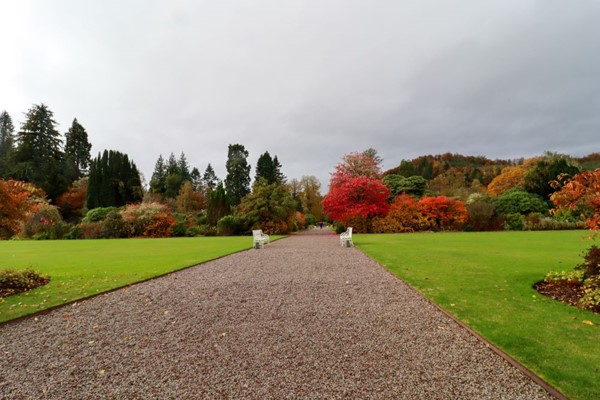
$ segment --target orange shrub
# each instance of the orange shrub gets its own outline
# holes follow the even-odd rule
[[[378,233],[392,233],[411,232],[429,229],[429,221],[420,211],[417,201],[411,195],[403,194],[396,197],[390,208],[390,210],[386,216],[377,218],[373,220],[372,231]]]
[[[459,230],[463,228],[468,219],[468,214],[465,205],[462,201],[456,200],[444,196],[426,197],[420,199],[418,203],[418,207],[420,211],[430,222],[432,229],[445,231],[446,230]]]

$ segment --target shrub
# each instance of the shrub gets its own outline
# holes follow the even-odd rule
[[[585,229],[585,222],[579,221],[558,220],[552,217],[544,217],[546,216],[539,217],[536,215],[533,217],[530,215],[525,217],[524,225],[523,230],[535,231],[552,230],[566,230]]]
[[[492,201],[495,206],[497,215],[502,215],[513,214],[517,213],[522,214],[528,214],[533,212],[537,212],[547,214],[549,207],[548,203],[543,198],[538,195],[532,194],[518,189],[514,189],[506,192]]]
[[[204,224],[192,229],[192,232],[196,231],[198,235],[207,236],[216,236],[217,232],[217,228],[212,226],[208,224]]]
[[[94,222],[92,223],[81,223],[79,226],[81,230],[81,237],[85,239],[97,239],[102,237],[101,233],[102,229],[102,222]]]
[[[584,308],[592,310],[598,312],[600,311],[600,288],[585,288],[584,291],[584,296],[579,300],[579,304]]]
[[[483,200],[476,200],[467,205],[467,209],[469,218],[469,223],[473,230],[478,231],[485,231],[490,229],[494,213],[494,206],[490,202]]]
[[[419,200],[418,205],[419,210],[430,222],[431,229],[446,231],[447,230],[461,230],[464,226],[468,219],[468,214],[465,205],[461,200],[456,200],[443,196],[430,197],[426,196]]]
[[[504,229],[506,230],[515,231],[519,231],[523,230],[524,224],[524,218],[521,214],[517,213],[506,214],[506,219],[504,225]]]
[[[65,234],[63,238],[71,240],[82,239],[84,238],[83,234],[83,230],[81,226],[77,225],[76,226],[72,226],[69,231]]]
[[[311,214],[305,214],[305,227],[317,225],[317,220],[315,216]]]
[[[173,228],[173,231],[172,236],[175,237],[182,237],[187,236],[188,228],[186,228],[186,223],[182,221],[177,221]]]
[[[119,211],[115,210],[108,213],[102,224],[100,233],[102,238],[125,238],[131,236],[131,229],[129,225],[125,222]]]
[[[82,220],[82,222],[87,223],[99,222],[104,220],[107,216],[110,213],[119,209],[116,207],[98,207],[88,211]]]
[[[600,278],[600,249],[596,245],[592,245],[588,250],[586,254],[583,255],[584,259],[584,263],[578,264],[574,269],[582,272],[584,280],[596,278]]]
[[[242,228],[240,221],[232,215],[228,215],[221,218],[217,223],[217,231],[219,235],[226,236],[231,236],[236,235],[240,233]]]
[[[124,220],[130,227],[132,236],[159,237],[171,237],[173,233],[173,227],[177,224],[177,220],[172,215],[171,211],[166,205],[157,203],[139,203],[128,205],[122,212],[122,216]]]
[[[384,217],[374,218],[372,226],[373,232],[378,233],[393,233],[412,232],[420,230],[425,230],[429,228],[429,223],[426,217],[420,212],[417,201],[411,196],[406,194],[400,194],[391,205],[388,214]]]
[[[69,228],[64,222],[56,206],[45,204],[39,206],[36,210],[27,216],[22,228],[22,235],[28,238],[41,239],[58,239],[62,238]]]
[[[50,281],[50,277],[45,277],[30,269],[22,271],[18,271],[10,269],[3,270],[0,270],[0,298],[27,291],[46,284]]]

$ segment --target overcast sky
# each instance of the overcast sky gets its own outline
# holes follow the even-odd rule
[[[185,0],[154,1],[0,0],[0,110],[8,111],[18,129],[32,104],[47,103],[64,134],[75,117],[87,130],[95,155],[106,148],[128,153],[149,182],[157,157],[184,151],[191,165],[203,172],[209,162],[223,180],[228,144],[241,143],[249,152],[253,178],[257,157],[265,151],[278,156],[289,179],[313,174],[327,187],[330,172],[345,153],[374,147],[383,158],[385,170],[403,160],[425,154],[452,152],[496,158],[529,157],[547,150],[579,155],[600,151],[600,0],[418,0],[213,1]]]

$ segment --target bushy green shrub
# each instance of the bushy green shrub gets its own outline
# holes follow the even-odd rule
[[[222,217],[217,224],[217,231],[219,235],[226,236],[231,236],[239,234],[241,232],[242,226],[239,220],[232,215]]]
[[[182,237],[187,236],[188,229],[186,227],[186,223],[183,221],[177,221],[173,228],[173,237]]]
[[[312,226],[316,225],[317,221],[315,216],[311,214],[305,214],[305,221],[306,227]]]
[[[21,271],[17,271],[12,269],[6,269],[4,270],[0,270],[0,298],[27,291],[46,284],[50,281],[50,277],[45,277],[36,272],[31,269]]]
[[[538,195],[528,193],[518,189],[513,189],[503,193],[502,195],[494,199],[493,202],[495,209],[497,215],[520,214],[528,214],[533,212],[537,212],[547,214],[549,208],[549,204],[543,198]]]
[[[100,207],[89,210],[88,211],[82,220],[82,222],[87,223],[99,222],[104,220],[108,215],[110,213],[119,209],[116,207]]]
[[[505,218],[504,229],[507,230],[514,231],[518,231],[523,230],[524,224],[524,216],[518,213],[511,213],[505,215],[506,219]]]
[[[83,229],[78,225],[74,226],[72,226],[68,232],[67,232],[63,238],[66,239],[70,240],[83,239]]]

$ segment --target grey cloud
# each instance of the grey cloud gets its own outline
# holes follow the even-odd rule
[[[191,164],[202,170],[211,162],[222,179],[228,143],[242,143],[249,149],[253,166],[263,151],[278,155],[288,178],[316,175],[326,187],[331,170],[343,154],[372,147],[378,149],[389,169],[402,159],[430,153],[457,152],[510,158],[533,155],[549,150],[578,154],[600,151],[599,126],[600,81],[596,77],[600,61],[599,3],[589,0],[571,3],[555,0],[466,1],[458,3],[430,0],[415,2],[377,1],[262,1],[244,2],[174,1],[87,2],[66,0],[32,3],[16,41],[20,50],[13,61],[19,72],[17,82],[3,82],[0,68],[0,87],[19,87],[19,93],[0,92],[0,109],[6,109],[18,120],[32,103],[47,102],[65,131],[75,116],[87,128],[96,152],[111,147],[128,153],[149,178],[158,155],[185,152]]]

